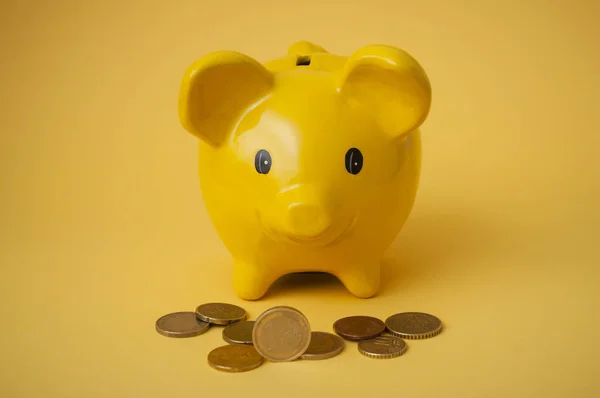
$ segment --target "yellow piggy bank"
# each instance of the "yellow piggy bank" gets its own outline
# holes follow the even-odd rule
[[[199,179],[206,208],[218,234],[233,257],[233,288],[238,296],[247,300],[261,299],[276,279],[288,273],[315,271],[334,274],[355,297],[366,298],[376,295],[380,285],[380,260],[400,231],[412,209],[419,181],[421,154],[420,127],[430,112],[431,84],[421,65],[404,50],[384,45],[367,45],[348,57],[331,54],[321,47],[305,41],[293,43],[284,57],[263,64],[240,52],[224,51],[208,54],[192,64],[184,74],[179,92],[179,118],[184,129],[199,138]]]

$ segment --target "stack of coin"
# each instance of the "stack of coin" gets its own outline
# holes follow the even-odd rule
[[[358,352],[369,358],[395,358],[404,354],[408,348],[404,339],[423,339],[435,336],[442,331],[442,323],[438,318],[429,314],[418,312],[405,312],[392,315],[383,321],[375,317],[362,315],[350,316],[337,320],[333,325],[333,333],[322,331],[313,331],[307,318],[297,309],[286,306],[278,306],[266,310],[255,320],[249,320],[247,313],[243,308],[232,304],[215,302],[199,305],[194,312],[189,311],[171,313],[161,317],[156,321],[155,328],[159,334],[169,337],[193,337],[205,333],[213,326],[223,326],[222,337],[226,344],[211,350],[208,355],[208,364],[216,370],[231,372],[242,372],[258,368],[265,362],[286,362],[300,360],[315,360],[333,358],[345,349],[345,340],[357,343]]]
[[[200,305],[196,309],[195,314],[197,318],[205,322],[215,325],[225,326],[222,333],[223,339],[230,344],[218,347],[212,350],[208,355],[208,364],[215,369],[228,372],[242,372],[252,370],[262,365],[264,359],[255,348],[252,344],[251,334],[253,327],[253,321],[247,321],[247,312],[242,308],[235,305],[224,303],[208,303]]]

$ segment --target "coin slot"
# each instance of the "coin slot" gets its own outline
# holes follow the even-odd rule
[[[296,63],[297,66],[309,66],[311,63],[311,57],[309,56],[297,56]]]

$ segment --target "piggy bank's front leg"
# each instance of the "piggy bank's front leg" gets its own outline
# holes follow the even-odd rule
[[[240,259],[234,259],[233,280],[233,287],[237,295],[244,300],[257,300],[263,297],[271,286],[281,275],[273,270],[259,263]]]
[[[366,262],[350,266],[336,272],[336,276],[345,286],[348,291],[353,295],[360,298],[369,298],[374,296],[378,293],[380,286],[380,262]]]

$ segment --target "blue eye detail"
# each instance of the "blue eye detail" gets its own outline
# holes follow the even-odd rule
[[[352,148],[347,151],[345,158],[345,165],[346,169],[349,173],[354,175],[358,174],[361,170],[363,166],[363,156],[361,152],[356,148]]]
[[[256,153],[255,158],[255,165],[256,171],[260,174],[266,174],[270,171],[272,163],[271,156],[267,150],[261,149]]]

